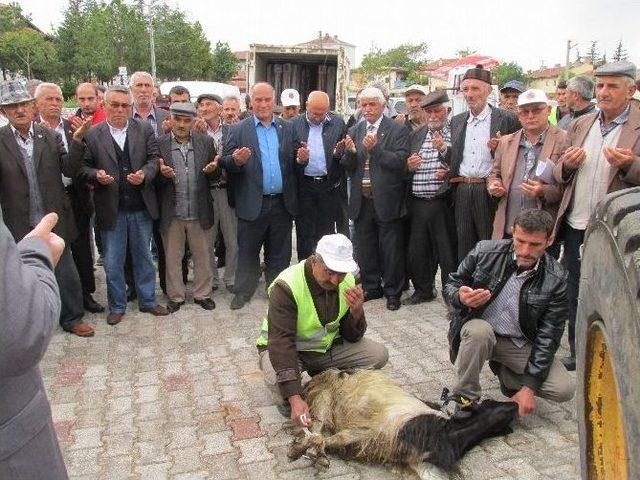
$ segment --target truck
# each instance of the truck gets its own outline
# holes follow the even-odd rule
[[[330,109],[338,114],[343,115],[347,112],[347,88],[349,81],[350,67],[348,59],[343,48],[323,48],[251,44],[247,61],[247,92],[250,92],[253,85],[260,82],[267,82],[275,87],[276,99],[279,104],[281,92],[288,88],[295,88],[300,94],[302,108],[311,90],[324,90],[330,97]]]

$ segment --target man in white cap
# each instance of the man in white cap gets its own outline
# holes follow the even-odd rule
[[[290,406],[292,420],[303,426],[308,426],[311,421],[308,405],[302,398],[301,374],[304,370],[313,375],[330,368],[346,369],[355,368],[381,368],[387,363],[388,355],[386,346],[363,337],[367,327],[363,308],[364,294],[361,285],[356,285],[353,273],[358,267],[353,258],[353,247],[349,239],[340,233],[323,236],[319,241],[315,253],[305,260],[284,270],[268,288],[269,302],[267,315],[263,322],[262,331],[257,341],[260,358],[260,367],[264,374],[267,385],[281,394],[286,401],[281,410],[288,412]]]
[[[281,96],[282,112],[280,117],[285,120],[291,120],[299,114],[300,110],[300,95],[298,91],[290,88],[282,91]]]
[[[487,182],[487,189],[490,195],[499,199],[494,221],[492,239],[512,238],[513,224],[516,217],[522,210],[530,208],[540,208],[549,212],[554,218],[561,195],[561,191],[551,175],[554,167],[561,154],[566,135],[564,131],[549,124],[548,118],[550,111],[548,98],[542,90],[530,89],[519,95],[517,102],[517,110],[518,118],[523,128],[509,135],[502,137],[496,150],[493,168]]]
[[[411,131],[416,131],[426,123],[426,117],[422,105],[427,94],[425,87],[415,84],[408,87],[404,93],[406,108],[406,114],[401,114],[394,118],[396,121],[403,124]]]

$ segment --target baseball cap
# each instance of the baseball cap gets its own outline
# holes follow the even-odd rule
[[[530,104],[539,103],[549,104],[549,101],[546,95],[542,90],[536,89],[529,89],[518,96],[517,106],[521,106]]]
[[[327,268],[336,272],[343,273],[348,273],[356,271],[358,267],[353,258],[353,246],[350,240],[345,235],[337,233],[323,236],[318,242],[316,249],[316,253],[321,256],[323,261]]]
[[[283,107],[296,106],[300,106],[300,95],[298,91],[294,89],[284,89],[281,94],[281,102]]]
[[[523,93],[526,89],[525,85],[521,82],[516,80],[512,80],[507,82],[506,82],[500,90],[501,93],[502,91],[510,89],[515,90],[521,93]]]

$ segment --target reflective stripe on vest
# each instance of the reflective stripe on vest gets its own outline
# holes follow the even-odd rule
[[[297,308],[296,331],[296,350],[301,351],[307,351],[325,353],[339,334],[340,319],[347,313],[349,307],[344,296],[344,290],[353,287],[356,279],[349,272],[338,286],[339,306],[337,317],[325,325],[321,324],[314,304],[312,296],[307,284],[305,274],[305,260],[295,265],[289,267],[280,273],[268,289],[269,295],[276,281],[281,280],[288,285],[293,295]],[[261,333],[257,340],[257,346],[266,346],[268,342],[268,318],[264,316]]]

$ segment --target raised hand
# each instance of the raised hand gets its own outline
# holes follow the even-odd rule
[[[98,170],[96,174],[96,180],[102,185],[106,185],[110,184],[114,181],[113,177],[107,174],[105,170]]]
[[[165,164],[163,159],[159,157],[159,170],[162,176],[168,179],[171,179],[176,177],[175,172],[173,168]]]
[[[247,147],[243,147],[235,150],[232,154],[232,158],[237,166],[243,166],[248,160],[251,155],[251,150]]]
[[[135,185],[139,185],[143,183],[145,176],[144,171],[142,170],[138,170],[137,172],[128,174],[127,176],[127,180],[130,184]]]

